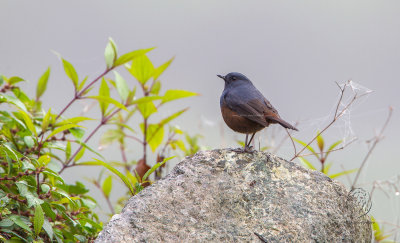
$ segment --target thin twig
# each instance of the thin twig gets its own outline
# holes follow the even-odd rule
[[[371,154],[375,148],[377,144],[381,141],[383,134],[383,133],[387,126],[392,116],[392,113],[393,109],[390,105],[389,109],[389,113],[387,118],[383,126],[378,135],[376,135],[373,143],[363,160],[359,169],[357,172],[356,176],[351,187],[351,189],[355,189],[355,185],[359,177],[362,170]]]
[[[290,137],[290,139],[294,149],[294,154],[298,153],[296,151],[296,147],[293,139],[290,133],[286,127],[285,131],[286,130],[288,137]]]
[[[348,146],[352,143],[357,140],[357,138],[353,138],[351,141],[339,148],[334,149],[329,151],[324,151],[320,153],[323,154],[324,154],[336,151],[342,150]],[[297,156],[299,157],[303,157],[307,156],[316,155],[313,153],[309,153],[307,154],[303,154]]]

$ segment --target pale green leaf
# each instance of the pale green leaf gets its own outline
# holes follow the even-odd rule
[[[173,100],[190,97],[193,96],[198,95],[197,93],[184,90],[167,90],[163,97],[162,98],[162,103],[165,103]]]
[[[36,92],[36,98],[37,100],[42,96],[45,91],[47,87],[47,84],[50,73],[50,66],[40,78],[37,85]]]
[[[80,165],[93,165],[102,166],[106,168],[112,172],[120,178],[124,183],[127,187],[133,196],[135,194],[135,190],[132,185],[129,181],[128,178],[113,167],[106,163],[100,160],[95,159],[95,161],[91,161],[78,163]]]
[[[105,49],[105,54],[104,52],[105,57],[105,61],[106,61],[107,68],[109,68],[113,67],[115,62],[117,58],[117,48],[115,43],[111,37],[110,36],[109,41]]]
[[[85,133],[85,130],[77,127],[73,127],[73,128],[68,129],[73,136],[77,139],[79,140],[77,141],[81,141],[81,140],[83,137]]]
[[[34,147],[35,143],[34,139],[30,136],[24,136],[24,141],[28,148],[30,148]]]
[[[108,176],[104,181],[102,185],[102,189],[104,194],[106,198],[110,198],[109,197],[112,187],[112,177],[110,176]]]
[[[62,61],[65,72],[67,75],[72,81],[75,88],[76,89],[78,85],[79,80],[78,75],[75,69],[72,64],[67,61],[66,60],[62,58]]]
[[[131,61],[140,56],[141,56],[154,49],[155,48],[149,48],[147,49],[142,49],[130,52],[122,55],[115,61],[114,66],[118,66],[126,63]]]
[[[127,100],[130,91],[128,86],[125,80],[119,73],[115,72],[114,72],[116,84],[116,88],[121,98],[124,102]]]
[[[161,88],[161,82],[157,80],[158,81],[155,81],[151,88],[150,93],[153,94],[158,95]]]
[[[323,173],[327,175],[328,175],[330,169],[333,164],[331,163],[327,163],[327,165],[326,163],[322,172]]]
[[[174,59],[175,58],[172,58],[166,62],[155,69],[153,76],[154,80],[157,80],[160,75],[165,71]]]
[[[51,107],[45,115],[43,119],[41,127],[42,127],[42,131],[45,132],[46,132],[47,129],[50,123],[51,117]]]
[[[318,158],[319,158],[319,156],[315,151],[310,145],[306,146],[308,145],[304,142],[295,138],[293,138],[293,140],[305,147]]]
[[[46,154],[47,155],[43,155],[39,157],[38,162],[40,166],[45,166],[50,162],[51,158],[50,156]]]
[[[24,79],[20,77],[16,76],[14,76],[12,77],[7,80],[8,83],[12,85],[22,81],[24,81]]]
[[[131,74],[133,76],[143,85],[153,76],[155,69],[152,63],[149,58],[145,55],[141,55],[133,60],[131,64],[128,68],[128,70]]]
[[[139,103],[137,106],[140,112],[144,118],[148,118],[149,116],[157,111],[157,109],[153,102],[149,101],[150,102],[143,103]]]
[[[172,120],[180,116],[180,115],[188,110],[188,108],[186,108],[184,109],[179,111],[166,118],[162,120],[161,120],[160,124],[163,124],[164,125],[168,123]]]
[[[79,161],[79,159],[81,159],[85,152],[85,147],[83,147],[77,154],[74,159],[74,162]]]
[[[43,228],[49,237],[51,241],[53,239],[53,235],[54,235],[53,229],[50,223],[47,219],[45,219],[43,224]]]
[[[111,144],[116,141],[120,141],[119,140],[124,138],[125,134],[119,129],[110,129],[103,133],[103,134],[100,140],[100,144],[102,147],[107,146]]]
[[[103,97],[107,97],[110,98],[110,91],[107,83],[103,77],[100,87],[99,92],[99,96]],[[100,108],[103,115],[105,114],[109,104],[110,103],[100,99],[99,102]]]
[[[27,127],[32,133],[33,134],[36,136],[37,136],[37,132],[32,120],[29,114],[22,110],[19,110],[19,113],[22,117]]]
[[[333,179],[334,178],[348,174],[354,173],[355,172],[359,170],[357,169],[351,169],[353,170],[348,170],[333,174],[329,175],[329,177]]]
[[[13,104],[23,111],[27,112],[27,110],[25,104],[18,99],[14,97],[4,94],[0,94],[0,103],[5,102]]]
[[[99,101],[105,102],[106,103],[110,103],[114,105],[118,108],[122,109],[126,111],[128,111],[126,107],[127,106],[125,106],[119,102],[114,99],[110,98],[112,97],[98,96],[88,96],[87,98],[95,99]]]
[[[55,124],[55,127],[62,126],[68,124],[75,124],[88,120],[94,120],[93,118],[83,117],[74,117],[72,118],[66,119]]]
[[[24,221],[22,217],[18,215],[11,215],[10,218],[15,224],[29,232],[31,232],[31,230],[29,226],[30,225],[32,224],[28,221],[29,222]]]
[[[312,170],[316,170],[316,169],[312,164],[312,163],[308,161],[308,160],[303,157],[298,157],[298,158],[303,165],[307,168]]]
[[[71,128],[78,127],[82,127],[82,126],[75,124],[68,124],[61,126],[54,130],[47,136],[45,140],[47,140],[51,137],[59,133],[69,129]]]

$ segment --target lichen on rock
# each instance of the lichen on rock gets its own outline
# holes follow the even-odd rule
[[[171,173],[130,199],[120,214],[114,215],[98,237],[96,242],[260,242],[264,240],[268,242],[371,242],[371,227],[368,215],[365,214],[343,185],[319,172],[306,169],[292,162],[286,161],[272,154],[263,152],[245,153],[238,153],[228,149],[199,152],[191,158],[187,157],[175,167]]]

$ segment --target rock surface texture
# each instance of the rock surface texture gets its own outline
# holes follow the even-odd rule
[[[120,214],[114,215],[98,237],[96,242],[292,242],[371,242],[371,227],[368,216],[360,208],[357,202],[341,184],[318,172],[308,170],[294,163],[286,161],[271,154],[262,152],[246,153],[238,153],[227,149],[199,152],[191,158],[188,157],[178,164],[168,176],[145,189],[137,195],[131,198]]]

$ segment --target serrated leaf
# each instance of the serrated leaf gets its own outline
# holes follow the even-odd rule
[[[114,66],[117,66],[122,65],[133,60],[138,57],[141,56],[154,49],[155,48],[149,48],[147,49],[142,49],[130,52],[122,55],[115,61]]]
[[[108,176],[104,181],[102,185],[102,189],[105,196],[107,198],[109,197],[112,187],[112,177],[110,176]]]
[[[145,55],[141,55],[133,60],[131,64],[128,68],[128,70],[131,74],[134,77],[143,85],[153,76],[155,69],[152,63],[149,58]]]
[[[99,101],[104,102],[109,104],[110,103],[114,105],[118,108],[122,109],[126,111],[128,111],[126,107],[122,104],[114,99],[110,98],[112,97],[98,96],[88,96],[87,98],[95,99]]]
[[[148,118],[149,116],[157,111],[157,109],[153,102],[149,101],[150,102],[143,103],[139,103],[137,106],[139,110],[143,117],[144,118]]]
[[[312,164],[312,163],[308,161],[308,160],[303,157],[298,157],[298,158],[303,165],[307,168],[309,169],[316,170],[316,169]]]
[[[167,102],[178,99],[185,98],[198,95],[197,93],[184,90],[167,90],[163,97],[162,98],[162,103],[166,103]]]
[[[165,71],[172,62],[174,59],[174,57],[172,58],[166,62],[155,69],[153,76],[154,80],[157,80],[160,75]]]
[[[78,127],[82,127],[82,126],[75,124],[68,124],[61,126],[54,130],[47,136],[45,140],[49,140],[47,139],[59,133],[72,128]]]
[[[128,86],[125,80],[120,74],[115,71],[114,73],[115,77],[116,84],[116,88],[123,102],[124,102],[127,100],[130,91]]]
[[[117,58],[117,48],[115,43],[111,37],[110,36],[109,41],[105,49],[105,53],[104,54],[107,67],[108,68],[109,68],[113,67],[115,62]]]
[[[30,222],[24,222],[24,220],[20,217],[22,216],[15,215],[11,215],[10,218],[15,224],[29,232],[31,232],[31,230],[28,224],[26,224]]]
[[[128,178],[113,167],[106,163],[100,160],[95,159],[95,161],[91,161],[78,163],[80,165],[91,165],[102,166],[106,168],[112,172],[120,178],[124,183],[127,187],[133,196],[135,194],[135,190],[129,181]]]
[[[144,181],[158,168],[164,164],[169,160],[170,160],[176,156],[172,156],[172,157],[165,158],[162,162],[157,163],[149,170],[148,170],[142,178],[142,181]]]
[[[79,80],[78,75],[75,69],[72,64],[67,61],[66,60],[62,58],[62,61],[65,72],[67,75],[72,81],[75,88],[76,89],[77,89]]]
[[[43,94],[45,91],[47,87],[47,83],[49,78],[50,72],[50,67],[48,67],[48,68],[40,78],[37,85],[36,90],[36,99],[39,100],[39,99]]]
[[[42,209],[40,205],[36,205],[35,207],[34,220],[34,230],[36,235],[40,235],[39,234],[42,228],[44,221],[44,214]]]
[[[47,216],[53,220],[54,221],[56,217],[56,213],[54,213],[54,212],[51,208],[50,204],[48,202],[44,202],[41,206],[46,216]]]

